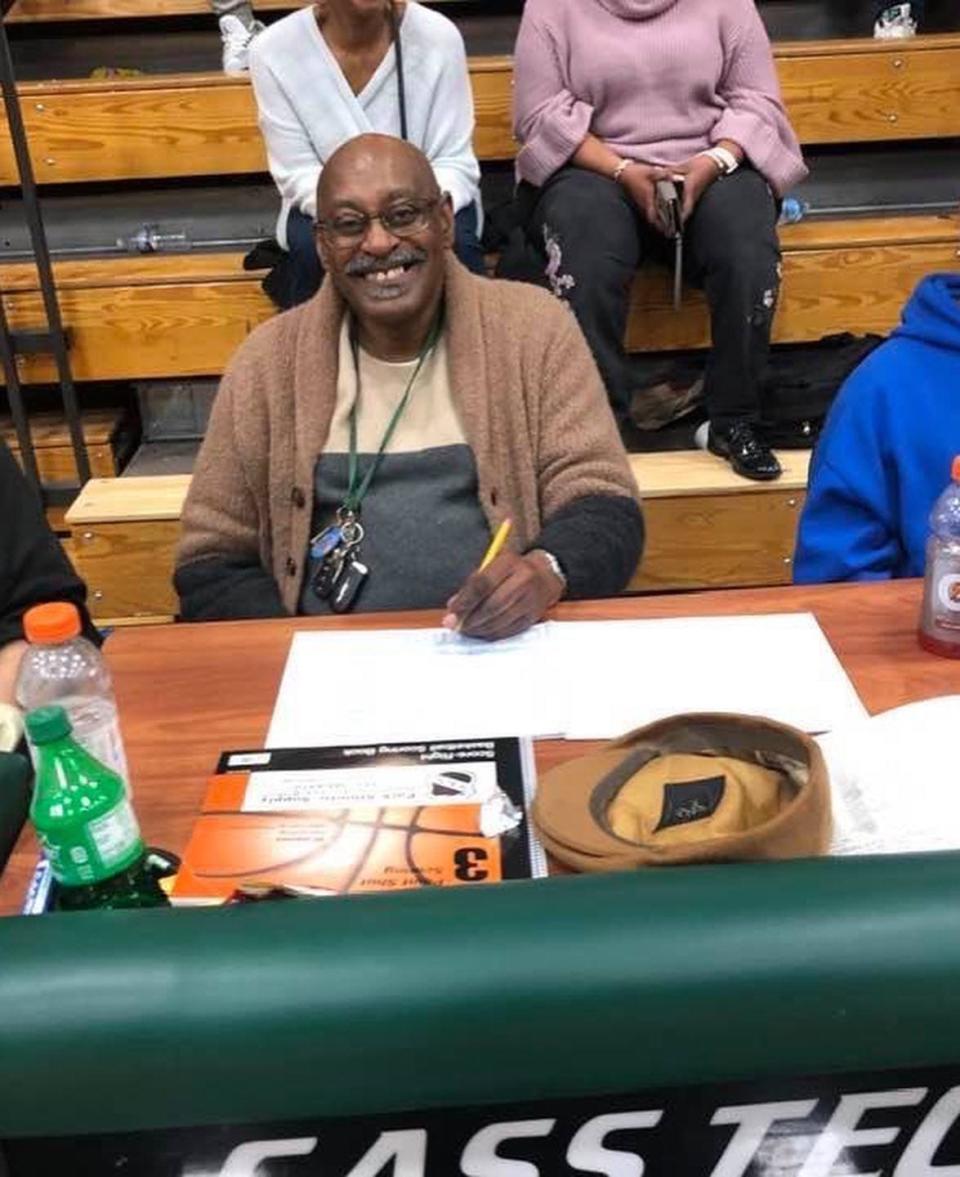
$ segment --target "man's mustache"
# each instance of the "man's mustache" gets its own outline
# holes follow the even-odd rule
[[[380,271],[387,271],[398,267],[425,262],[428,258],[425,250],[412,246],[405,246],[396,248],[387,258],[377,257],[367,254],[361,253],[352,258],[345,266],[345,273],[349,276],[361,276]]]

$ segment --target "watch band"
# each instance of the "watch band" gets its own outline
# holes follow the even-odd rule
[[[541,548],[536,548],[531,550],[531,555],[534,552],[538,553],[544,557],[549,565],[552,571],[561,583],[563,594],[567,589],[567,578],[562,568],[558,559],[548,550]]]
[[[717,165],[721,175],[728,176],[739,168],[740,163],[736,156],[726,148],[719,146],[714,146],[699,153],[709,158]]]

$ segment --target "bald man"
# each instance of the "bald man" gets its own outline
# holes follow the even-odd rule
[[[315,298],[258,328],[239,349],[222,381],[186,503],[175,578],[183,618],[192,620],[424,608],[439,609],[447,626],[490,640],[510,636],[539,620],[562,597],[597,597],[620,592],[638,565],[644,530],[636,490],[598,372],[573,316],[543,290],[474,277],[452,256],[453,208],[422,152],[398,139],[366,134],[350,141],[329,159],[318,186],[318,247],[327,277]],[[493,535],[505,520],[512,522],[507,547],[482,571],[478,570]]]

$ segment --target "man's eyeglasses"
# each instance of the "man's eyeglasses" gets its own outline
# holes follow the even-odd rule
[[[334,217],[317,221],[317,230],[339,245],[356,244],[365,238],[372,222],[378,221],[388,233],[399,238],[406,238],[417,234],[428,226],[430,213],[439,202],[440,196],[427,199],[411,199],[395,204],[380,214],[372,215],[353,210],[340,212]]]

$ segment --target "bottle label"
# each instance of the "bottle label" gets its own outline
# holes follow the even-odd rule
[[[955,561],[951,560],[949,566],[951,571],[941,571],[939,559],[935,571],[935,589],[934,612],[937,624],[946,628],[960,628],[960,574],[955,569]]]
[[[75,886],[101,882],[134,863],[144,851],[137,820],[125,795],[112,810],[73,832],[69,839],[53,839],[41,829],[37,831],[56,880],[66,886]]]
[[[115,718],[112,722],[100,724],[91,729],[75,733],[79,743],[97,759],[120,776],[129,792],[129,775],[122,740],[117,722]]]

